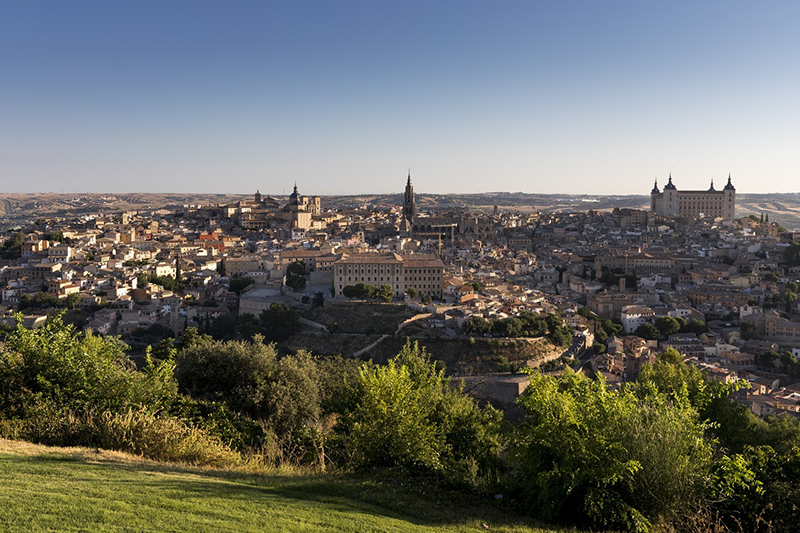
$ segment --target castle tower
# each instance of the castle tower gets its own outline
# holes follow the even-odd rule
[[[657,178],[654,182],[654,186],[651,192],[651,212],[658,212],[657,205],[657,199],[661,194],[657,182]]]
[[[668,217],[675,217],[678,213],[678,208],[677,187],[672,183],[671,173],[670,173],[668,182],[664,187],[663,210],[663,214]]]
[[[723,190],[724,195],[723,204],[723,216],[725,223],[733,223],[735,216],[735,187],[732,185],[730,173],[729,174],[728,181]]]

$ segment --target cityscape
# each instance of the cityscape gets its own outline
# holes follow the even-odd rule
[[[777,533],[797,531],[800,515],[800,206],[796,93],[799,5],[780,1],[764,7],[735,2],[380,2],[141,2],[130,4],[43,1],[5,5],[0,26],[0,274],[0,531],[351,532],[496,532]]]

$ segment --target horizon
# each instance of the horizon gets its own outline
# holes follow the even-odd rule
[[[0,67],[5,75],[0,91],[0,179],[11,192],[103,189],[121,195],[132,186],[158,194],[177,189],[212,195],[225,182],[242,191],[289,188],[297,180],[310,195],[392,194],[401,189],[409,165],[415,185],[429,194],[481,194],[484,187],[544,194],[647,195],[655,178],[663,184],[671,172],[679,189],[697,189],[732,175],[737,191],[797,192],[800,109],[794,103],[800,73],[789,67],[800,53],[800,38],[792,23],[800,18],[800,3],[782,1],[761,5],[738,1],[643,3],[634,1],[488,4],[472,1],[374,3],[358,0],[336,3],[278,4],[244,1],[229,5],[208,1],[141,2],[120,6],[92,0],[69,4],[47,0],[7,5],[0,26]],[[378,193],[359,193],[366,183]]]

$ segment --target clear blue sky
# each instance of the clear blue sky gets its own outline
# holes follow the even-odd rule
[[[738,192],[796,192],[800,183],[800,1],[697,1],[360,1],[46,1],[5,1],[0,9],[0,191],[223,192],[288,193],[296,180],[303,194],[342,194],[401,191],[410,166],[416,191],[433,193],[498,191],[647,194],[656,175],[663,186],[670,171],[678,188],[704,188],[712,177],[720,185],[731,171]]]

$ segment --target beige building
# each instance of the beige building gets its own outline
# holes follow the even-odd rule
[[[394,253],[364,253],[344,256],[333,264],[334,277],[334,288],[336,295],[341,295],[344,287],[361,283],[375,286],[390,285],[396,297],[401,297],[411,286],[435,297],[441,297],[444,289],[443,278],[444,265],[441,260],[431,255],[401,255]]]
[[[651,211],[672,218],[722,218],[725,223],[733,224],[735,213],[735,189],[731,182],[730,174],[727,183],[721,192],[714,189],[713,179],[709,190],[679,191],[673,183],[670,175],[668,183],[664,188],[663,192],[659,190],[657,182],[651,192]]]

